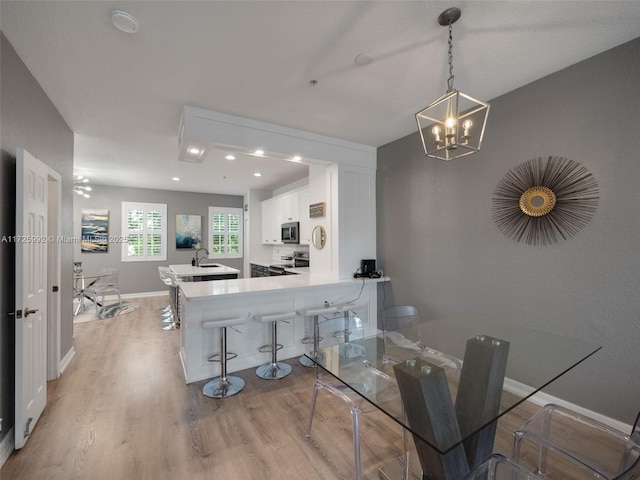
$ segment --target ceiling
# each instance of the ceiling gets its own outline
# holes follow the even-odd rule
[[[640,1],[391,1],[75,1],[0,1],[0,28],[75,134],[74,170],[91,178],[92,183],[136,187],[244,195],[248,188],[274,189],[307,175],[306,165],[239,154],[234,161],[225,160],[223,154],[207,156],[201,164],[178,162],[178,128],[184,104],[329,136],[377,147],[416,131],[414,113],[445,92],[447,75],[447,30],[436,23],[439,13],[452,6],[460,7],[463,15],[453,28],[455,87],[482,100],[489,100],[640,35]],[[139,21],[139,32],[130,35],[114,28],[109,15],[115,9],[125,10]],[[367,65],[356,65],[355,56],[368,52],[374,61]]]

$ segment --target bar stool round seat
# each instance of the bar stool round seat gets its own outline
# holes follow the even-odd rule
[[[242,390],[245,385],[245,381],[239,377],[227,375],[227,360],[235,358],[238,354],[227,352],[227,346],[226,331],[227,327],[232,327],[246,323],[246,317],[207,321],[202,324],[204,330],[220,328],[220,352],[213,354],[207,358],[209,362],[219,361],[221,365],[221,374],[204,385],[203,390],[204,395],[211,398],[225,398],[236,394]]]
[[[285,363],[277,361],[277,351],[283,347],[277,343],[277,322],[289,320],[295,318],[297,312],[285,312],[283,313],[260,315],[254,316],[254,319],[262,323],[271,323],[271,343],[260,347],[259,350],[262,353],[271,351],[271,362],[263,364],[256,369],[256,375],[261,378],[270,380],[283,378],[291,373],[292,367]]]
[[[307,336],[302,339],[302,344],[312,344],[313,348],[309,355],[316,358],[321,338],[319,335],[319,316],[321,315],[338,312],[340,307],[338,306],[327,306],[325,307],[317,307],[299,310],[296,312],[303,317],[313,317],[313,332],[311,336]],[[302,355],[299,359],[300,364],[306,367],[313,367],[317,365],[306,355]]]

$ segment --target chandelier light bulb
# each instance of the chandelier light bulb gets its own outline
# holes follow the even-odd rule
[[[441,134],[441,128],[437,125],[432,128],[432,132],[434,136],[434,139],[437,145],[441,143],[440,132]]]
[[[463,138],[466,142],[470,137],[470,133],[469,132],[472,126],[473,126],[473,123],[469,118],[462,123],[463,131]]]

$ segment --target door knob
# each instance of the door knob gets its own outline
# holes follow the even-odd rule
[[[38,309],[31,310],[28,308],[26,308],[24,314],[25,319],[27,317],[31,314],[37,313]]]

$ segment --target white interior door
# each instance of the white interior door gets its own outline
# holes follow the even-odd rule
[[[16,169],[16,299],[15,332],[16,336],[15,385],[15,448],[19,449],[24,445],[46,405],[47,345],[47,206],[48,169],[44,164],[22,149],[18,149]]]

